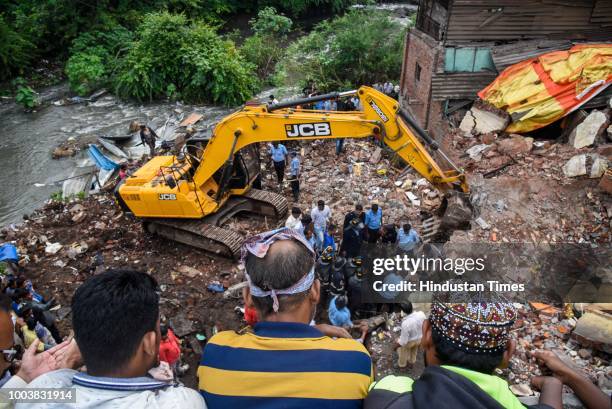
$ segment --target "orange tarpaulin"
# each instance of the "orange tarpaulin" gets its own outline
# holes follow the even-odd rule
[[[606,88],[612,81],[612,44],[590,44],[586,45],[577,45],[566,51],[558,51],[544,54],[529,60],[523,61],[507,68],[488,86],[477,94],[481,99],[509,113],[512,119],[506,131],[515,133],[528,132],[545,126],[561,118],[575,110]]]

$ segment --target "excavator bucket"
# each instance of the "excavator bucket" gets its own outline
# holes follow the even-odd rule
[[[436,214],[430,216],[423,221],[423,239],[427,242],[443,242],[448,241],[450,237],[455,230],[469,230],[471,227],[471,221],[473,218],[474,210],[470,200],[470,194],[458,191],[449,191],[445,193],[441,206],[437,209]]]

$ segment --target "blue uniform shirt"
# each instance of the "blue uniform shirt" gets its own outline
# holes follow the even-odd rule
[[[291,160],[290,167],[290,174],[293,176],[299,176],[300,162],[297,156]]]
[[[404,250],[408,251],[413,249],[416,244],[419,240],[418,233],[414,229],[410,229],[408,233],[405,232],[403,228],[399,229],[397,242],[399,247]]]
[[[365,224],[368,228],[372,230],[379,230],[382,224],[382,209],[378,208],[377,212],[375,213],[370,209],[366,214],[365,220]]]
[[[342,309],[338,310],[336,306],[335,301],[337,297],[333,297],[329,305],[328,312],[328,316],[330,321],[332,325],[341,327],[352,326],[351,315],[350,310],[346,306]]]
[[[285,146],[281,144],[278,144],[278,147],[270,146],[270,150],[271,156],[273,161],[277,162],[281,162],[285,161],[285,158],[288,153],[288,152]]]

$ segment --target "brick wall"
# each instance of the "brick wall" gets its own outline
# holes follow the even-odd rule
[[[443,118],[444,105],[444,101],[432,101],[430,106],[429,113],[429,118],[427,126],[428,131],[430,135],[439,142],[443,144],[445,136],[449,133],[449,125],[447,120]]]
[[[426,129],[428,120],[428,113],[430,106],[430,97],[431,81],[432,75],[437,65],[437,57],[440,47],[437,42],[430,37],[416,29],[412,29],[408,34],[402,70],[402,79],[401,83],[402,91],[402,106],[407,109],[414,116],[418,123]]]

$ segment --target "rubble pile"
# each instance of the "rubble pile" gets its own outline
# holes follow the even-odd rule
[[[609,245],[611,237],[612,205],[610,201],[612,146],[606,143],[610,113],[606,111],[578,112],[579,116],[564,133],[566,140],[541,140],[537,137],[503,133],[508,120],[496,110],[476,105],[465,118],[465,123],[443,142],[451,148],[448,153],[467,173],[476,215],[471,231],[456,231],[450,242],[589,243],[594,246]],[[123,213],[109,193],[101,192],[83,200],[50,201],[18,226],[10,226],[0,231],[0,240],[17,244],[25,274],[61,303],[60,328],[69,331],[70,299],[74,291],[86,278],[107,268],[128,268],[146,271],[157,278],[162,291],[161,312],[172,324],[180,337],[191,369],[184,380],[193,387],[201,346],[195,335],[209,335],[217,329],[239,329],[243,324],[240,314],[240,291],[226,291],[243,281],[243,274],[234,262],[209,256],[192,248],[149,235],[140,221]],[[376,202],[383,208],[384,224],[409,222],[420,232],[423,217],[438,208],[442,200],[441,194],[427,181],[410,168],[403,169],[397,158],[374,140],[345,140],[343,153],[335,155],[335,141],[289,142],[286,148],[301,152],[301,193],[298,203],[290,203],[308,214],[320,198],[330,206],[334,223],[341,226],[345,215],[359,202],[366,207]],[[582,320],[566,317],[553,307],[542,309],[533,306],[521,306],[521,318],[515,331],[518,349],[511,367],[501,374],[511,382],[516,395],[533,395],[527,381],[540,370],[528,353],[537,348],[556,349],[602,387],[609,388],[612,374],[608,349],[601,349],[601,341],[591,339],[588,329],[595,317]],[[393,313],[386,316],[386,323],[372,331],[366,343],[373,356],[377,378],[392,373],[403,373],[396,365],[395,341],[399,335],[401,315]],[[279,221],[241,216],[229,221],[225,227],[247,236],[276,227]],[[208,132],[196,127],[203,115],[182,113],[181,118],[165,124],[169,131],[158,133],[174,136],[191,126],[189,133]],[[277,179],[266,148],[262,143],[261,149],[263,189],[278,190]],[[406,371],[410,376],[419,376],[423,364],[420,356],[417,363]],[[282,190],[287,198],[291,197],[290,185],[285,180]]]
[[[492,116],[498,115],[497,122],[499,129],[488,128],[483,130],[473,127],[467,133],[465,123],[448,136],[447,145],[453,149],[460,165],[466,169],[478,215],[474,228],[468,232],[456,232],[452,240],[459,241],[522,242],[543,243],[592,243],[596,245],[609,244],[612,240],[610,233],[612,212],[612,204],[609,196],[612,191],[612,175],[608,169],[612,156],[612,148],[607,131],[610,120],[610,110],[578,111],[570,116],[563,131],[545,130],[549,135],[553,133],[556,139],[542,139],[537,135],[532,136],[504,133],[502,129],[506,120],[506,114],[494,110],[483,110],[481,105],[476,104],[465,116],[463,121],[469,123],[479,115],[490,123]]]
[[[600,349],[592,348],[588,339],[581,339],[575,335],[578,322],[585,317],[586,313],[580,318],[574,317],[571,308],[562,310],[546,304],[530,303],[529,306],[519,305],[519,318],[514,331],[517,349],[508,369],[500,370],[499,374],[507,378],[512,385],[513,392],[520,396],[526,396],[534,394],[529,385],[531,377],[543,374],[540,368],[531,353],[539,349],[553,350],[568,366],[580,371],[603,390],[612,390],[612,363],[610,359],[610,337],[607,345],[599,345]]]
[[[398,224],[409,221],[418,227],[421,211],[430,212],[437,208],[441,202],[440,193],[426,180],[409,168],[404,171],[394,163],[394,157],[371,140],[347,140],[342,155],[336,156],[334,141],[317,141],[287,146],[289,150],[299,150],[302,155],[302,172],[299,202],[292,204],[309,213],[319,199],[325,200],[332,211],[332,219],[336,225],[342,225],[344,215],[353,210],[356,203],[361,203],[365,208],[375,201],[383,208],[384,222]],[[271,165],[264,168],[264,189],[278,190],[276,177]],[[286,181],[283,190],[287,197],[291,197],[289,185]]]

